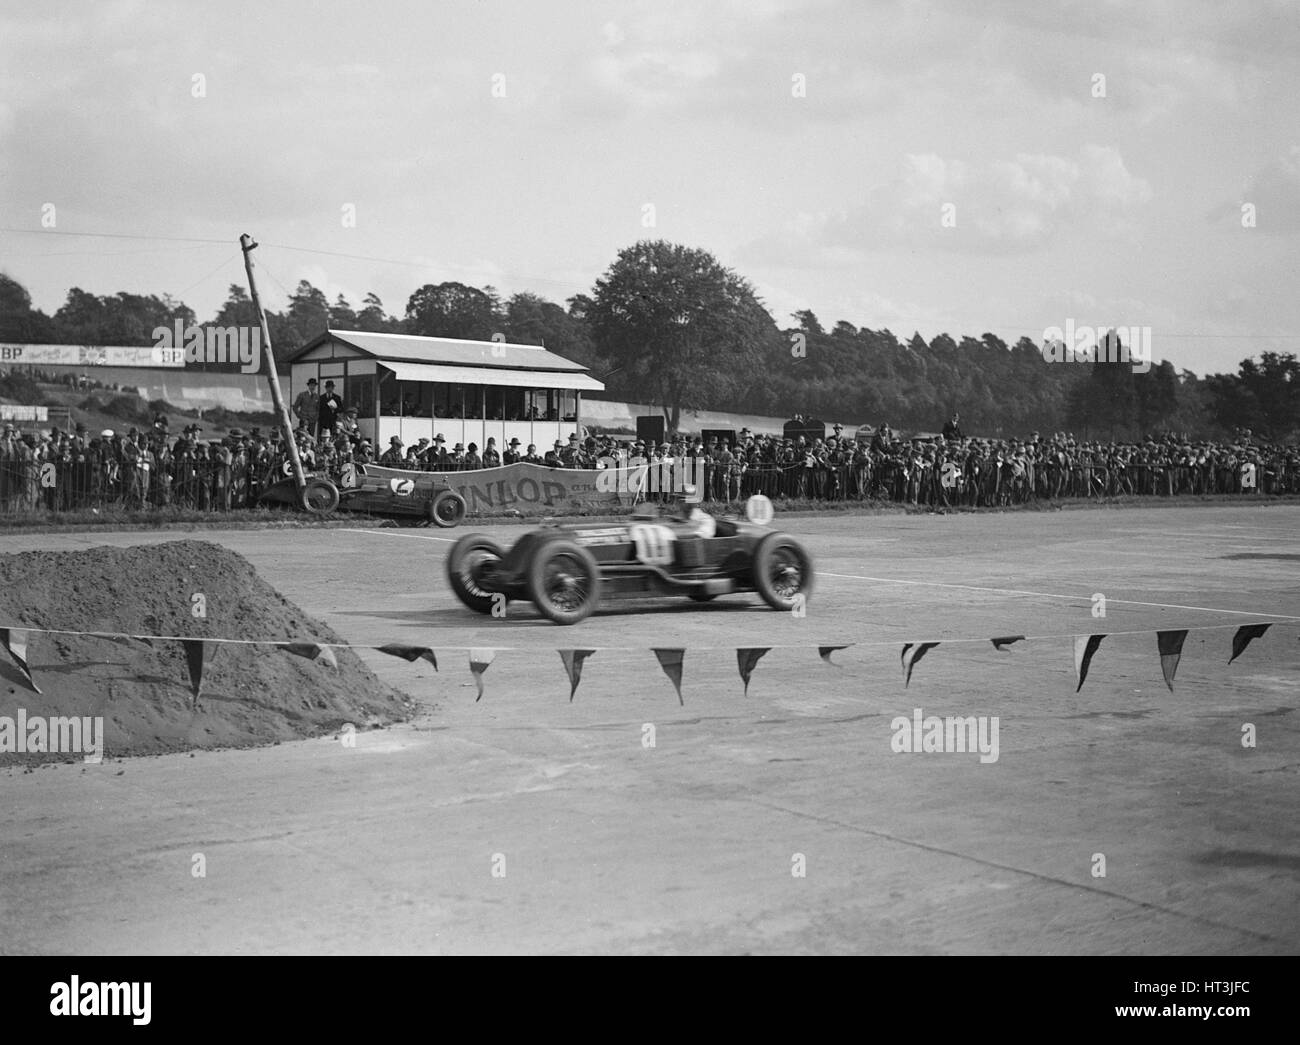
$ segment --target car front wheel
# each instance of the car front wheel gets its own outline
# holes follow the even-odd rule
[[[813,583],[813,572],[811,560],[800,544],[783,534],[770,533],[761,538],[755,549],[751,568],[755,588],[767,604],[776,610],[789,610],[800,604],[800,599],[806,600],[811,591]]]

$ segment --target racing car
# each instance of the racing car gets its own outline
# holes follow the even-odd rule
[[[347,464],[344,469],[339,485],[340,508],[376,515],[390,515],[417,518],[444,528],[456,527],[464,518],[468,509],[464,497],[450,486],[444,477],[427,472],[410,472],[362,464]]]
[[[643,505],[627,525],[556,525],[530,531],[506,550],[484,534],[467,534],[455,543],[446,561],[449,585],[464,605],[486,615],[512,601],[531,601],[544,617],[558,624],[573,625],[588,617],[607,598],[643,598],[656,595],[683,595],[701,603],[732,592],[757,592],[772,609],[789,610],[804,603],[813,586],[813,566],[805,549],[790,537],[767,527],[772,511],[770,501],[760,495],[749,500],[746,522],[719,519],[681,502],[665,509]]]

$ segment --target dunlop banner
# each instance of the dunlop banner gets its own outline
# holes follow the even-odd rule
[[[581,470],[554,468],[528,463],[518,463],[490,469],[442,473],[409,471],[366,464],[364,468],[366,478],[375,477],[387,488],[396,480],[399,490],[406,480],[417,488],[441,479],[465,498],[468,512],[497,511],[514,507],[521,511],[532,508],[568,508],[606,505],[614,508],[632,503],[632,493],[619,493],[618,483],[598,479],[605,470]]]

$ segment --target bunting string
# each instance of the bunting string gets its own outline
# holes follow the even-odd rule
[[[1176,629],[1150,628],[1087,634],[1058,634],[918,640],[872,640],[826,645],[806,642],[768,645],[764,647],[692,646],[692,651],[733,651],[737,657],[737,668],[747,695],[751,678],[761,658],[773,649],[814,649],[827,665],[838,668],[830,654],[855,647],[900,647],[904,687],[909,686],[914,668],[930,650],[942,645],[991,643],[995,650],[1006,653],[1010,645],[1030,641],[1070,640],[1074,651],[1075,693],[1080,692],[1104,638],[1155,634],[1162,676],[1171,693],[1186,638],[1191,633],[1234,629],[1229,665],[1242,655],[1253,640],[1261,637],[1279,621],[1248,624],[1199,625]],[[177,641],[184,650],[194,706],[199,705],[205,664],[219,645],[273,646],[336,671],[340,669],[334,649],[369,649],[413,663],[426,660],[437,672],[438,658],[433,647],[398,643],[379,644],[138,634],[134,633],[10,626],[0,628],[0,644],[34,691],[39,693],[30,664],[29,649],[32,635],[60,635],[99,638],[119,644]],[[570,702],[578,688],[585,660],[598,652],[646,650],[653,652],[683,706],[684,647],[652,647],[620,645],[557,649],[570,684]],[[499,646],[492,647],[438,646],[445,650],[466,650],[479,701],[484,695],[484,675],[499,651],[537,651],[537,647]]]

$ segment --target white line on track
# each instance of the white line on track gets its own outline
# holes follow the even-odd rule
[[[416,534],[383,530],[375,531],[362,529],[340,528],[338,532],[350,532],[367,534],[430,540],[454,543],[455,538],[448,538],[429,535]]]
[[[938,582],[849,575],[819,571],[819,576],[825,576],[874,582],[958,589],[996,594],[1083,601],[1090,601],[1090,595],[1067,595],[1011,589],[1004,589]],[[1111,603],[1156,608],[1163,608],[1269,618],[1275,620],[1300,620],[1300,616],[1296,616],[1176,604],[1168,604],[1111,598],[1107,597],[1107,602]]]

